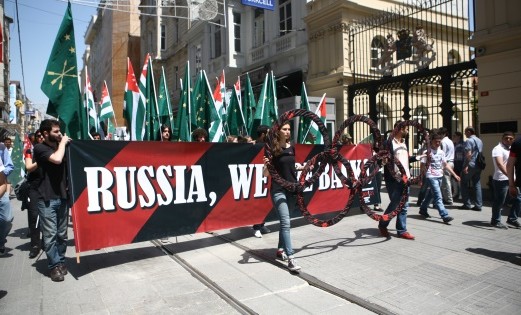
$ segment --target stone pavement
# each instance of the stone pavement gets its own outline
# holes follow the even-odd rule
[[[146,242],[81,253],[81,263],[77,265],[72,240],[66,258],[70,273],[62,283],[53,283],[47,275],[45,253],[36,259],[29,259],[26,223],[26,213],[19,210],[20,202],[12,200],[15,215],[14,226],[8,238],[8,254],[0,259],[0,314],[143,314],[147,313],[184,314],[282,313],[299,314],[448,314],[518,314],[521,307],[521,229],[500,230],[489,226],[491,208],[486,206],[479,212],[449,207],[449,214],[456,218],[451,225],[443,224],[434,208],[429,210],[432,218],[426,220],[419,216],[417,206],[409,209],[408,230],[417,237],[414,241],[397,238],[394,230],[390,229],[392,236],[389,240],[378,235],[377,223],[355,209],[337,225],[327,228],[312,227],[303,219],[293,220],[292,237],[298,263],[303,267],[300,276],[289,273],[283,264],[273,260],[279,233],[273,232],[260,239],[254,238],[249,227],[171,238],[164,248],[174,255],[167,255],[156,242]],[[268,223],[272,231],[278,231],[278,223]],[[388,204],[387,195],[382,193],[383,205]]]

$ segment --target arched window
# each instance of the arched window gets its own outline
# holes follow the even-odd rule
[[[459,53],[455,50],[453,49],[449,51],[447,57],[448,55],[448,65],[451,65],[459,63],[461,61]]]
[[[371,43],[371,68],[374,68],[373,69],[378,67],[378,61],[382,54],[382,50],[383,50],[385,46],[385,39],[383,36],[379,35],[374,37]]]

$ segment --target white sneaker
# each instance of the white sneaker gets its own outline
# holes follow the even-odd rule
[[[254,236],[258,238],[262,238],[262,234],[260,230],[255,230],[254,235]]]
[[[301,269],[301,266],[298,266],[295,259],[293,258],[289,258],[288,261],[288,269],[291,271],[297,271]]]

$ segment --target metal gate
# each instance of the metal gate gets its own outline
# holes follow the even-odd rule
[[[462,132],[466,126],[478,126],[478,118],[476,93],[477,89],[477,72],[471,49],[465,44],[471,33],[467,12],[468,2],[460,0],[426,0],[422,1],[408,1],[394,8],[350,26],[350,34],[351,68],[354,74],[354,83],[348,87],[349,115],[359,114],[366,115],[377,122],[382,133],[389,131],[397,120],[416,120],[429,129],[446,127],[451,135],[457,131]],[[421,140],[416,130],[410,130],[408,145],[413,154],[421,147]],[[356,125],[350,129],[356,141],[360,141],[369,135],[368,127]]]

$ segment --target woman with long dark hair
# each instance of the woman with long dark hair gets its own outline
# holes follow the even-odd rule
[[[294,252],[291,244],[290,227],[290,214],[295,207],[296,202],[296,198],[295,194],[287,190],[272,179],[270,192],[273,204],[277,211],[280,222],[279,238],[277,254],[277,258],[284,260],[288,260],[288,269],[291,271],[297,271],[301,269],[297,264],[294,258]],[[280,128],[274,139],[272,146],[273,151],[272,165],[280,176],[287,181],[293,182],[297,182],[296,170],[304,167],[296,165],[295,156],[295,148],[290,144],[291,134],[291,128],[289,123],[285,122]],[[270,175],[266,167],[264,171],[265,176]],[[269,164],[270,162],[268,158],[264,158],[264,163]]]

